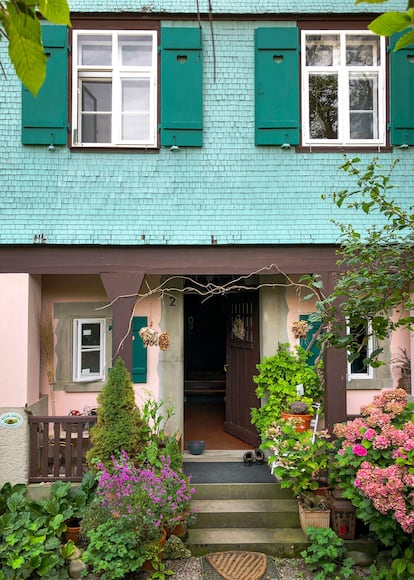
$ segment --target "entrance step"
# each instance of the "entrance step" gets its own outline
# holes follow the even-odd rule
[[[187,543],[193,554],[204,554],[218,551],[237,550],[258,551],[266,554],[292,557],[299,554],[308,544],[300,526],[297,502],[289,490],[281,489],[279,484],[224,484],[195,484],[194,506],[198,509],[197,523],[190,529]]]

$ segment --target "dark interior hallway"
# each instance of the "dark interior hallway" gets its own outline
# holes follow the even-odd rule
[[[223,397],[205,396],[187,396],[184,406],[184,448],[187,449],[187,443],[191,440],[204,440],[206,444],[206,450],[234,450],[251,449],[252,447],[240,440],[224,432],[223,426],[225,415],[225,405]]]

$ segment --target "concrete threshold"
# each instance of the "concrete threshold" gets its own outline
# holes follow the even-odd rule
[[[183,462],[188,462],[242,462],[244,454],[247,450],[243,449],[241,450],[206,450],[200,455],[194,455],[190,454],[188,450],[183,451]]]

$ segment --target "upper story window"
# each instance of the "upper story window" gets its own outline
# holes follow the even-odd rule
[[[302,124],[303,128],[302,141],[304,145],[342,145],[346,146],[359,145],[385,145],[386,138],[385,103],[385,39],[367,32],[355,31],[302,31]]]
[[[138,31],[125,30],[111,31],[80,30],[73,32],[73,45],[72,142],[73,146],[101,147],[156,147],[157,143],[157,32],[152,30]]]

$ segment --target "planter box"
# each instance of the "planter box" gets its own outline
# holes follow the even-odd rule
[[[323,528],[330,528],[330,510],[310,510],[306,509],[299,503],[299,515],[302,531],[306,534],[306,530],[309,526]]]

